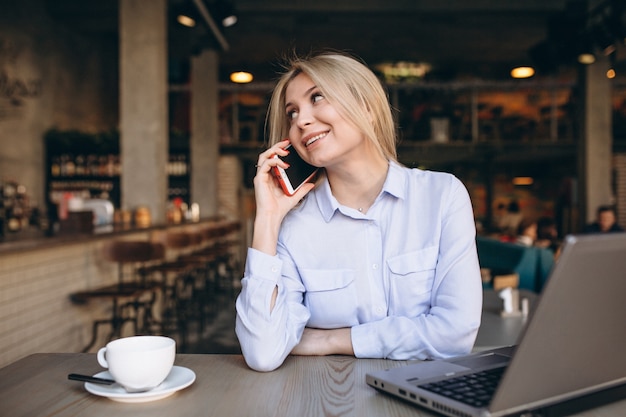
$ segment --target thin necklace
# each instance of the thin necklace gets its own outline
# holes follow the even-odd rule
[[[362,206],[361,208],[360,206],[358,209],[359,212],[362,212],[363,210]]]

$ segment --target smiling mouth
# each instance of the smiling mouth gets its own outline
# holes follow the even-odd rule
[[[308,140],[307,141],[305,144],[305,147],[307,147],[318,140],[324,137],[329,133],[327,132],[325,132],[314,136]]]

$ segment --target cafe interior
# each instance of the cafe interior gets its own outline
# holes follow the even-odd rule
[[[469,190],[475,216],[478,250],[485,287],[513,288],[530,297],[539,295],[552,267],[559,242],[567,235],[581,233],[602,205],[614,206],[619,224],[626,228],[626,3],[616,0],[471,1],[357,0],[336,1],[234,0],[0,0],[0,369],[35,352],[94,352],[113,338],[135,334],[166,334],[175,338],[182,353],[208,338],[223,310],[232,312],[252,231],[255,203],[252,183],[257,155],[267,147],[265,115],[273,86],[286,56],[335,49],[361,58],[379,77],[387,92],[397,123],[399,161],[405,166],[454,173]],[[554,233],[546,246],[516,244],[517,224],[548,219]]]

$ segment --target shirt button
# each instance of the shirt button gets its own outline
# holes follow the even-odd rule
[[[372,267],[372,269],[377,270],[378,268],[378,264],[373,264]]]
[[[376,310],[377,313],[382,314],[384,312],[384,308],[382,307],[377,307]]]
[[[271,268],[271,272],[276,273],[278,270],[279,269],[275,266],[272,266]]]

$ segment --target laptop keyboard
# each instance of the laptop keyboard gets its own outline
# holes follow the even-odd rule
[[[497,386],[503,374],[506,367],[497,368],[457,377],[441,381],[417,386],[418,387],[461,402],[474,407],[485,407],[489,404]]]

